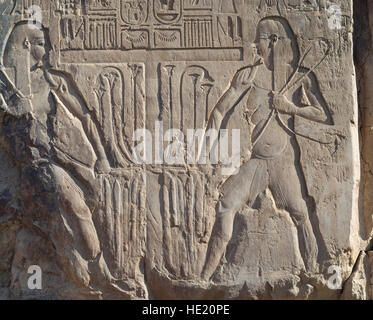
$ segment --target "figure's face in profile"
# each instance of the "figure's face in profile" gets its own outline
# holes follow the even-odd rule
[[[29,37],[30,49],[30,53],[33,64],[39,64],[43,63],[47,60],[48,56],[46,48],[47,47],[46,42],[46,38],[45,33],[44,31],[37,28],[34,28],[31,33],[30,31]]]
[[[267,20],[263,22],[259,23],[257,30],[256,37],[254,44],[254,47],[258,56],[262,57],[266,65],[269,66],[271,65],[272,46],[271,37],[269,37],[273,34],[273,30]]]

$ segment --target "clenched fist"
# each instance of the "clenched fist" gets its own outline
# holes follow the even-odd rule
[[[255,77],[259,66],[263,64],[262,60],[260,60],[253,66],[251,66],[238,70],[231,83],[231,87],[237,90],[242,90],[242,91],[250,88]]]
[[[286,96],[285,95],[274,92],[272,92],[272,107],[276,110],[282,113],[293,115],[296,114],[296,106],[288,100]]]

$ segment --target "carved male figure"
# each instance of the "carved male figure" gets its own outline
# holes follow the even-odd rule
[[[252,128],[252,148],[251,159],[241,166],[237,175],[232,176],[224,183],[216,211],[216,220],[210,241],[202,276],[206,280],[210,279],[219,263],[232,234],[235,214],[247,203],[251,207],[259,194],[269,187],[277,207],[287,211],[296,225],[300,250],[306,269],[311,272],[317,271],[318,246],[309,217],[306,200],[307,194],[305,180],[300,163],[300,151],[294,128],[294,120],[295,116],[326,124],[333,124],[327,106],[319,89],[316,77],[310,70],[300,67],[299,48],[293,32],[287,21],[281,17],[269,17],[261,20],[258,25],[255,43],[257,54],[261,59],[256,65],[239,70],[233,79],[230,86],[218,103],[211,114],[208,128],[220,129],[224,117],[243,97],[247,97],[247,107]]]
[[[2,120],[1,126],[3,139],[6,143],[8,150],[20,168],[21,174],[21,202],[24,214],[24,221],[27,227],[51,240],[55,249],[62,270],[80,287],[84,295],[97,295],[90,275],[95,274],[95,278],[104,281],[111,288],[120,291],[116,285],[111,283],[113,280],[102,257],[100,244],[89,207],[86,203],[86,198],[93,193],[95,172],[107,172],[110,168],[95,121],[91,115],[83,99],[67,75],[51,68],[48,61],[48,54],[50,46],[46,30],[41,25],[33,24],[24,21],[16,24],[7,41],[3,59],[5,68],[0,69],[0,91],[4,105],[0,113]],[[80,137],[73,137],[81,152],[86,149],[94,150],[93,161],[89,159],[86,164],[75,160],[80,157],[60,147],[64,145],[59,143],[61,131],[57,115],[62,109],[66,110],[81,123],[82,132]]]

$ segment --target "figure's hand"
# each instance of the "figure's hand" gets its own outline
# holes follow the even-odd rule
[[[242,69],[237,72],[232,81],[231,86],[233,88],[237,90],[242,90],[242,91],[249,88],[252,84],[253,79],[252,78],[252,68],[248,67],[249,68]]]
[[[272,102],[273,108],[282,113],[293,115],[296,114],[296,107],[289,101],[285,95],[277,93],[272,93]]]
[[[257,72],[260,66],[264,63],[262,58],[261,58],[252,66],[251,66],[238,70],[231,83],[231,87],[237,90],[244,90],[249,89],[253,82],[255,78]]]

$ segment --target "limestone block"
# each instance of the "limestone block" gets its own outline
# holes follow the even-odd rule
[[[360,205],[360,161],[358,97],[353,52],[353,5],[351,0],[324,1],[262,0],[118,0],[104,1],[56,0],[1,1],[0,65],[0,204],[0,232],[0,252],[7,252],[6,266],[0,265],[0,298],[30,299],[212,299],[306,299],[369,298],[367,267],[356,271],[355,261],[368,260],[362,252],[367,249],[371,228]],[[42,288],[37,291],[30,289],[28,267],[38,265],[42,273]],[[205,160],[203,147],[212,147]]]

